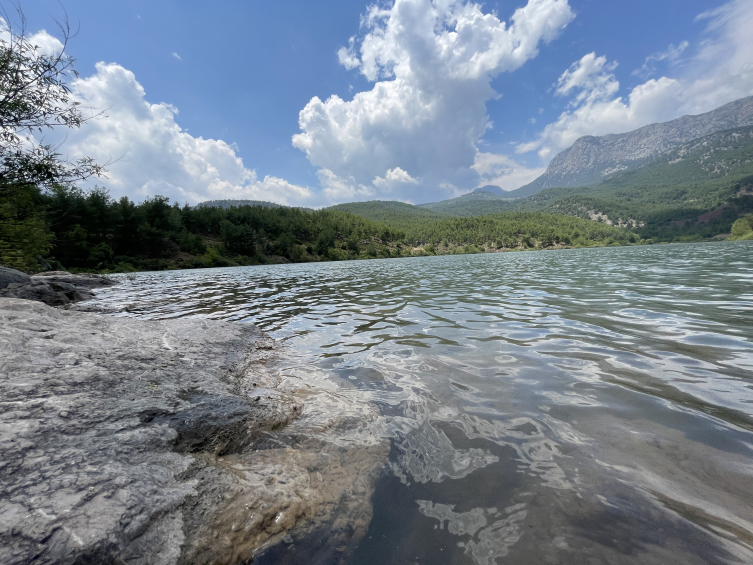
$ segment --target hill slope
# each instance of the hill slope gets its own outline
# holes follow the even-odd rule
[[[417,254],[448,254],[509,249],[527,249],[636,243],[639,239],[627,230],[567,215],[554,215],[538,212],[512,212],[492,214],[487,210],[485,214],[478,217],[459,217],[395,201],[372,201],[337,205],[327,209],[328,212],[346,212],[386,226],[393,231],[393,236],[402,237],[405,244],[412,246]],[[482,196],[477,202],[492,202]],[[485,193],[475,192],[476,197]]]
[[[453,199],[419,205],[420,208],[436,212],[454,216],[467,217],[509,211],[516,208],[509,200],[504,197],[487,191],[476,190],[472,192]]]
[[[504,195],[509,198],[527,197],[548,188],[582,186],[598,182],[615,172],[637,168],[650,159],[697,138],[716,132],[753,124],[753,97],[748,97],[730,103],[705,114],[683,117],[664,123],[652,124],[624,134],[614,134],[598,137],[588,136],[578,139],[572,147],[561,152],[552,160],[544,174],[531,183]]]
[[[287,206],[272,202],[255,200],[213,200],[202,202],[196,205],[197,208],[214,207],[212,208],[228,209],[232,207],[251,206],[258,206],[266,208],[286,208]],[[293,207],[303,210],[312,211],[312,209],[303,207]]]
[[[414,225],[416,220],[443,219],[450,216],[442,212],[427,209],[398,201],[368,201],[366,202],[357,202],[334,205],[326,209],[355,214],[373,222],[382,222],[396,229],[402,229]]]
[[[553,188],[513,202],[515,209],[544,211],[598,219],[611,223],[642,227],[641,232],[644,237],[658,237],[662,239],[672,239],[682,234],[696,234],[708,237],[729,231],[731,223],[739,216],[753,207],[753,125],[707,135],[647,161],[639,168],[614,174],[599,184],[582,187]]]

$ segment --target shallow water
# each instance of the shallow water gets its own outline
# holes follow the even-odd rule
[[[346,563],[360,564],[629,563],[753,563],[753,242],[742,242],[458,256],[151,273],[123,276],[123,284],[98,292],[97,302],[123,315],[157,318],[196,316],[255,323],[286,345],[291,359],[275,370],[294,378],[327,380],[351,403],[376,403],[382,413],[370,431],[391,441],[390,460],[377,484],[371,528]],[[256,563],[330,563],[313,541],[275,548]]]

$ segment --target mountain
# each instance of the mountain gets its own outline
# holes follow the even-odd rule
[[[504,195],[506,192],[501,187],[493,185],[486,185],[475,189],[471,192],[487,192],[498,195]]]
[[[271,208],[279,208],[284,206],[273,202],[253,200],[212,200],[202,202],[196,205],[197,208],[210,207],[225,209],[232,207],[249,206],[259,206]]]
[[[417,220],[427,220],[446,219],[449,215],[439,211],[435,211],[397,201],[369,201],[365,202],[357,202],[334,205],[326,209],[355,214],[373,222],[379,222],[386,223],[392,227],[404,228],[411,225]]]
[[[289,208],[291,207],[271,202],[255,200],[212,200],[202,202],[196,205],[195,208],[212,207],[226,209],[233,207],[250,206],[258,206],[268,208]],[[294,207],[301,210],[310,211],[314,210],[310,208],[300,207]]]
[[[648,160],[690,141],[712,133],[753,124],[753,95],[730,103],[707,113],[694,116],[686,116],[664,123],[652,124],[624,134],[612,134],[599,137],[587,136],[579,139],[569,148],[555,156],[544,174],[529,184],[503,195],[508,198],[517,198],[530,196],[548,188],[582,186],[597,183],[613,173],[638,168]]]
[[[585,186],[550,188],[524,198],[508,199],[486,191],[478,190],[452,199],[415,206],[399,203],[358,203],[340,208],[374,220],[408,229],[412,222],[421,218],[428,219],[427,212],[445,216],[468,217],[508,212],[541,212],[573,216],[636,229],[642,237],[665,241],[706,238],[729,232],[730,226],[739,216],[753,211],[753,125],[713,133],[690,141],[661,154],[644,160],[638,168],[614,173],[598,183]],[[363,206],[373,208],[364,214]],[[373,207],[379,204],[378,215]]]
[[[614,224],[639,227],[642,237],[673,241],[683,236],[697,235],[709,237],[728,232],[732,223],[740,216],[753,210],[753,125],[714,133],[691,141],[644,162],[641,167],[613,174],[600,183],[583,187],[562,187],[547,189],[529,197],[509,202],[513,209],[567,214]]]
[[[513,207],[512,202],[499,195],[484,190],[476,189],[474,191],[455,198],[437,202],[418,205],[420,208],[454,216],[460,216],[464,217],[491,214],[499,212],[510,211]]]

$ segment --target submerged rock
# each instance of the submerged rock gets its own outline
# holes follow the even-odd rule
[[[32,563],[227,564],[246,563],[267,546],[325,530],[333,554],[345,555],[365,532],[371,517],[370,499],[374,481],[387,454],[387,446],[361,430],[373,414],[361,407],[350,411],[334,396],[303,383],[293,384],[265,370],[279,356],[273,342],[253,326],[198,319],[147,321],[56,309],[31,301],[0,297],[0,564],[13,565]]]

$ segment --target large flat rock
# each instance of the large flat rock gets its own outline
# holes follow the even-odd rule
[[[56,309],[27,300],[0,297],[0,564],[126,563],[130,564],[245,563],[270,544],[328,530],[334,551],[344,555],[364,533],[371,516],[370,495],[388,448],[363,432],[365,421],[376,416],[362,407],[350,414],[338,407],[333,395],[304,383],[292,383],[265,369],[281,355],[273,341],[251,325],[194,319],[147,321]]]

